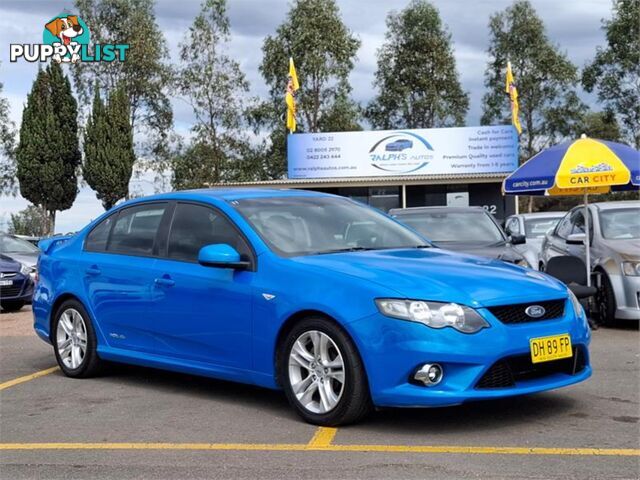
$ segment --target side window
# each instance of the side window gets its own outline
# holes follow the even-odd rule
[[[580,209],[575,211],[575,212],[572,216],[573,229],[571,233],[573,234],[580,233],[584,234],[586,230],[585,229],[585,220],[583,211],[584,210]],[[594,237],[593,236],[593,218],[589,212],[589,218],[590,222],[589,227],[590,238]]]
[[[228,244],[237,250],[244,259],[248,259],[250,255],[250,249],[243,237],[226,217],[212,208],[200,205],[184,203],[180,203],[176,206],[168,241],[168,257],[172,259],[191,262],[196,262],[201,247],[211,244]]]
[[[106,251],[114,253],[143,256],[152,255],[156,235],[166,208],[166,204],[151,204],[127,208],[121,211],[113,227]]]
[[[559,223],[555,231],[555,235],[561,238],[566,239],[571,232],[572,226],[571,220],[572,214],[567,214]]]
[[[117,214],[111,215],[102,221],[95,227],[91,231],[87,236],[85,240],[84,248],[86,251],[103,252],[105,251],[110,231]]]

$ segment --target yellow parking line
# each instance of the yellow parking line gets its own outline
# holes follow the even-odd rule
[[[307,445],[310,448],[326,447],[331,446],[332,443],[337,431],[337,428],[323,427],[319,427],[316,431],[313,437]]]
[[[35,379],[49,374],[59,370],[59,367],[56,366],[43,370],[24,376],[13,379],[0,384],[0,391],[14,386],[23,383],[30,381]]]
[[[327,445],[293,444],[253,444],[231,443],[0,443],[0,450],[182,450],[237,451],[310,451],[416,453],[447,454],[490,454],[513,455],[565,455],[588,456],[640,456],[640,449],[569,448],[516,447],[464,446],[421,446],[399,445],[339,445],[331,444]]]

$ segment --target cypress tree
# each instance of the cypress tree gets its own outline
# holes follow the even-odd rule
[[[60,65],[53,63],[45,70],[39,70],[31,91],[27,98],[27,104],[24,109],[20,133],[20,141],[16,152],[17,166],[17,176],[22,196],[47,212],[49,234],[54,233],[56,212],[70,208],[78,193],[76,170],[80,163],[81,157],[78,144],[77,125],[77,103],[72,93],[69,80],[63,73]]]
[[[130,111],[129,100],[123,88],[119,87],[111,92],[106,107],[100,97],[98,89],[95,91],[91,116],[86,127],[84,140],[85,162],[83,168],[83,175],[88,184],[96,191],[96,195],[106,210],[114,206],[118,200],[128,197],[128,187],[135,161],[135,155],[133,147],[133,132],[129,121]]]

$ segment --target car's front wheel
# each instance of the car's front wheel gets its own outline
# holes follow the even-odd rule
[[[95,333],[89,315],[81,303],[75,300],[67,300],[57,310],[54,318],[52,338],[57,361],[64,374],[70,377],[77,378],[89,377],[98,373],[102,365],[102,361],[98,357],[96,350],[97,345]]]
[[[307,422],[325,426],[336,426],[355,422],[367,414],[371,407],[367,378],[362,362],[353,342],[343,330],[328,320],[321,317],[312,317],[303,320],[294,326],[285,339],[280,357],[280,370],[284,389],[289,402]]]

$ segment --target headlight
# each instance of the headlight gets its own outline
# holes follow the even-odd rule
[[[376,303],[381,313],[386,316],[421,323],[435,329],[450,327],[464,333],[473,333],[490,326],[474,309],[453,303],[430,302],[415,300],[393,299],[377,299]]]
[[[34,277],[36,269],[35,267],[31,267],[27,265],[23,264],[21,264],[20,272],[24,275],[27,276],[31,276],[32,280]]]
[[[576,317],[581,317],[584,313],[584,309],[575,295],[571,290],[568,290],[570,300]]]
[[[514,261],[514,265],[515,264],[522,267],[531,268],[531,267],[527,260],[523,258],[519,259],[517,259]]]
[[[624,261],[626,262],[622,262],[622,269],[624,274],[628,276],[640,276],[640,262]]]

